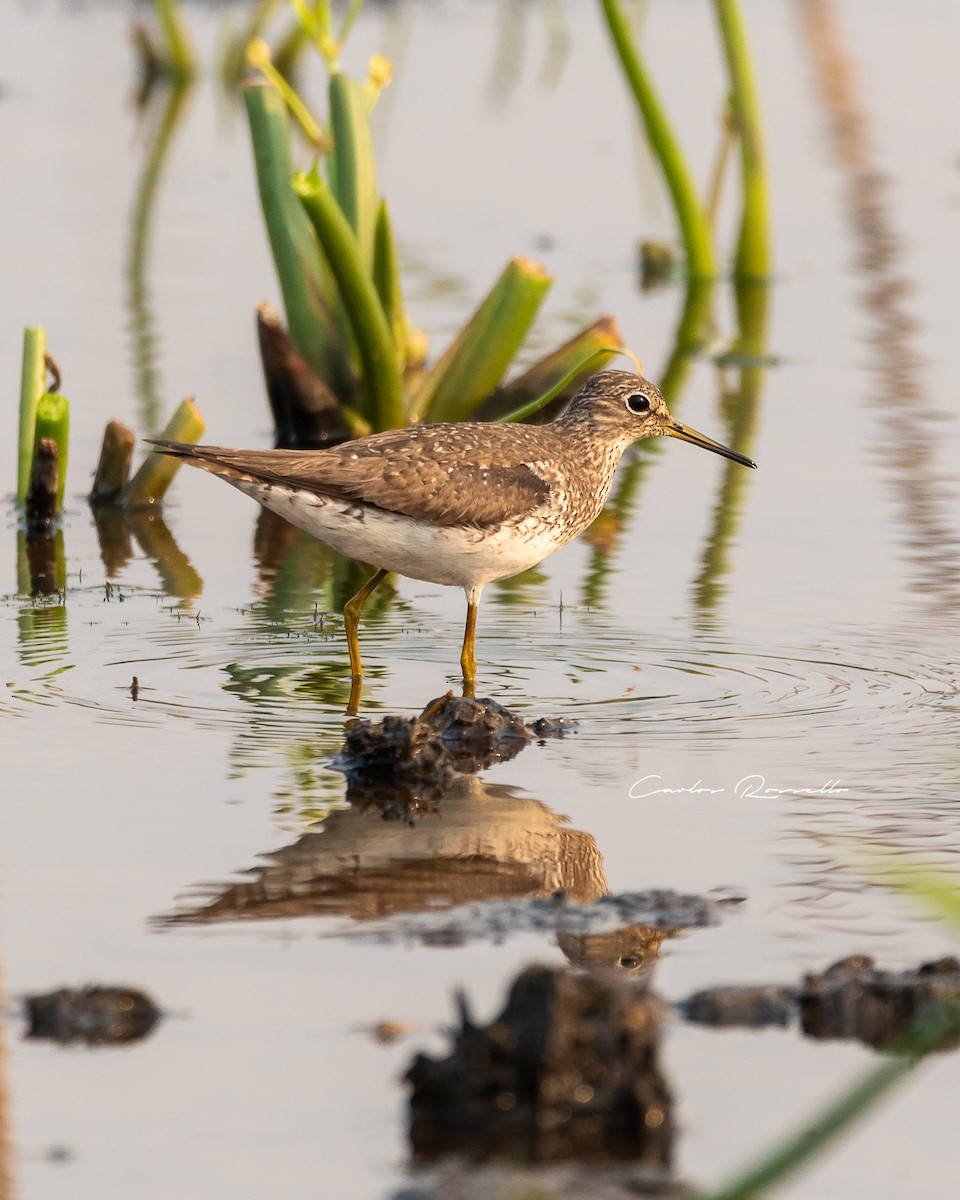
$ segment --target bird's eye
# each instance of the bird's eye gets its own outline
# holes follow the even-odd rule
[[[633,413],[644,413],[650,411],[650,400],[648,396],[641,394],[635,394],[628,397],[626,401],[627,406]]]

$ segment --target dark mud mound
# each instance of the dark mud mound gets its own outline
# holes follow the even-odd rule
[[[668,1169],[674,1133],[672,1099],[658,1061],[663,1006],[643,989],[616,974],[580,975],[554,968],[532,967],[517,976],[501,1014],[486,1028],[474,1025],[461,996],[460,1028],[454,1032],[451,1055],[441,1060],[418,1054],[405,1077],[412,1087],[410,1137],[414,1156],[422,1160],[453,1153],[473,1161],[503,1160],[542,1161],[577,1159],[583,1161],[632,1160]]]
[[[515,713],[490,699],[476,699],[448,694],[430,702],[418,717],[408,718],[390,715],[379,722],[359,720],[349,730],[344,746],[332,764],[347,776],[350,802],[375,801],[383,789],[412,789],[422,799],[439,798],[457,774],[474,774],[517,755],[530,741],[561,736],[573,729],[571,722],[541,719],[529,726]]]
[[[51,992],[25,997],[25,1008],[28,1021],[26,1038],[52,1040],[63,1044],[82,1043],[91,1046],[116,1045],[142,1040],[151,1032],[161,1017],[159,1009],[144,992],[128,987],[95,985],[79,989],[62,988]]]

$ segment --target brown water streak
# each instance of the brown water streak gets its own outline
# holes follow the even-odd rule
[[[960,542],[944,515],[951,507],[936,465],[935,444],[941,416],[927,399],[920,377],[924,362],[912,343],[918,326],[905,305],[912,283],[899,269],[903,255],[902,242],[893,229],[886,201],[891,180],[876,166],[869,115],[860,97],[855,61],[845,49],[846,37],[831,0],[798,0],[801,23],[815,70],[817,89],[828,118],[833,160],[846,178],[844,201],[856,248],[856,268],[867,283],[861,294],[862,305],[873,324],[867,338],[874,350],[873,364],[878,383],[873,402],[882,413],[882,458],[889,471],[912,562],[917,568],[915,585],[939,614],[956,613],[960,598]]]

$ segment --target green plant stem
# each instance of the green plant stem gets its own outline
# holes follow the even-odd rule
[[[375,286],[393,337],[398,369],[403,374],[406,363],[408,335],[408,325],[401,290],[400,274],[395,241],[387,202],[384,198],[380,203],[377,215],[373,262],[373,277]]]
[[[171,77],[181,82],[186,82],[194,78],[197,72],[195,55],[185,31],[176,0],[155,0],[155,9],[164,37],[166,52],[164,63],[164,69]]]
[[[359,247],[362,265],[367,275],[372,271],[378,213],[378,199],[375,162],[368,108],[361,87],[351,77],[335,72],[329,82],[330,119],[333,147],[327,161],[327,171],[330,188],[341,210],[352,228]]]
[[[674,133],[635,45],[620,0],[599,0],[610,35],[643,120],[650,143],[659,162],[672,198],[685,247],[689,275],[696,278],[712,278],[716,272],[709,222],[700,203],[687,166]]]
[[[55,508],[57,514],[61,513],[64,499],[69,446],[69,403],[66,397],[56,393],[46,392],[41,396],[37,406],[35,436],[34,446],[38,445],[41,438],[49,439],[55,442],[57,447],[57,486]]]
[[[28,490],[33,460],[37,406],[45,385],[45,371],[46,334],[44,326],[29,327],[24,330],[20,399],[17,473],[17,504],[23,505]]]
[[[740,146],[743,197],[743,212],[735,265],[735,276],[738,281],[766,279],[769,275],[771,262],[769,206],[761,110],[746,31],[739,0],[715,0],[715,8],[730,79],[732,112]]]
[[[372,280],[364,270],[358,241],[330,189],[314,170],[310,176],[299,174],[293,179],[293,190],[300,199],[313,227],[333,274],[356,341],[363,367],[363,381],[367,399],[367,410],[360,414],[371,420],[376,428],[397,428],[406,424],[401,378],[397,365],[392,334]]]
[[[354,382],[346,351],[332,318],[333,284],[310,221],[289,184],[295,172],[290,147],[289,124],[283,100],[275,88],[265,82],[243,88],[253,146],[261,204],[283,298],[288,328],[295,344],[319,376],[341,400],[349,396]]]
[[[325,150],[329,148],[329,140],[303,100],[284,76],[268,58],[263,58],[252,63],[275,88],[280,93],[290,112],[299,123],[304,133],[316,150]]]

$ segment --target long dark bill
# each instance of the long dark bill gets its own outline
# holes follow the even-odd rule
[[[757,464],[749,458],[678,422],[674,421],[664,425],[664,432],[668,435],[706,449],[747,467],[756,469]]]

